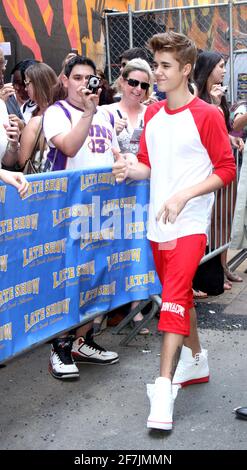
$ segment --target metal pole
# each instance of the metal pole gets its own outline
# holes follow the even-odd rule
[[[229,0],[228,6],[229,12],[229,50],[230,80],[230,99],[232,105],[234,102],[234,53],[233,30],[233,0]]]
[[[132,12],[131,5],[128,5],[128,12],[129,28],[129,48],[133,48],[133,27],[132,16]]]
[[[183,33],[182,22],[182,10],[180,9],[178,13],[179,13],[179,33]]]
[[[108,76],[108,80],[110,84],[112,82],[111,67],[110,49],[109,32],[108,20],[108,16],[109,15],[105,14],[105,26],[106,44],[106,48],[107,62]]]

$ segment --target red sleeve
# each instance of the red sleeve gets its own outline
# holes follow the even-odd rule
[[[146,136],[145,138],[146,130],[146,126],[147,124],[151,119],[159,110],[163,105],[164,107],[164,101],[160,101],[151,105],[149,105],[145,113],[144,118],[144,129],[141,135],[140,142],[139,150],[137,156],[138,160],[142,163],[151,168],[150,162],[149,160],[148,151],[146,143]]]
[[[232,151],[223,113],[214,105],[209,105],[205,103],[206,107],[205,112],[201,109],[201,111],[192,110],[196,124],[198,128],[203,146],[205,147],[212,162],[214,168],[213,173],[220,177],[225,186],[232,182],[236,177],[236,169],[235,160]]]

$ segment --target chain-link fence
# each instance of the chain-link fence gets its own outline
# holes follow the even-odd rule
[[[226,80],[229,85],[229,99],[232,103],[238,99],[243,99],[247,94],[247,86],[245,82],[247,71],[247,1],[228,3],[205,6],[191,6],[145,11],[132,11],[130,7],[127,13],[114,12],[105,14],[105,32],[108,78],[111,83],[119,76],[119,56],[125,50],[132,47],[140,47],[144,48],[147,42],[155,33],[164,32],[169,29],[186,34],[194,40],[199,49],[220,51],[227,59],[227,69]]]

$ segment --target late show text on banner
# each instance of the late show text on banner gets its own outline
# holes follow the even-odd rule
[[[110,311],[130,301],[148,298],[150,295],[160,293],[161,289],[154,266],[150,247],[146,234],[149,188],[149,181],[130,181],[117,185],[110,169],[91,171],[64,171],[29,176],[29,189],[22,201],[15,188],[0,184],[0,362],[58,333],[80,323],[85,323],[102,312]]]

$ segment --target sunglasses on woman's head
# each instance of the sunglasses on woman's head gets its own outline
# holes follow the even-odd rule
[[[141,81],[134,79],[130,78],[125,80],[127,81],[127,82],[129,86],[134,87],[138,87],[140,84],[141,89],[147,91],[149,89],[150,85],[149,83],[145,82],[139,82]]]

